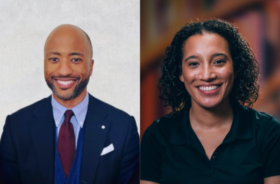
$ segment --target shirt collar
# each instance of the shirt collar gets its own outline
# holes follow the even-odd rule
[[[72,108],[67,108],[60,104],[54,99],[53,94],[52,97],[51,102],[53,109],[53,114],[56,126],[58,126],[60,122],[63,117],[65,112],[67,109],[71,109],[73,111],[78,123],[82,129],[84,123],[87,111],[87,109],[89,101],[89,97],[88,93],[87,93],[84,99],[76,106]]]
[[[252,138],[252,132],[250,120],[250,115],[247,109],[243,106],[236,102],[233,106],[234,116],[232,125],[230,130],[224,141],[225,142],[230,142],[236,139],[248,139]],[[174,123],[174,127],[173,125],[171,132],[169,139],[169,142],[175,145],[181,145],[185,144],[189,145],[192,143],[191,132],[191,127],[189,119],[189,113],[190,105],[185,105],[185,106],[178,115],[175,116],[171,123]]]
[[[169,142],[176,145],[180,145],[187,144],[187,145],[191,144],[191,130],[189,118],[189,112],[190,106],[186,104],[184,108],[175,116],[170,118],[175,119],[170,122],[175,124],[173,126],[171,132],[169,139]]]
[[[233,103],[234,116],[233,123],[231,128],[230,133],[232,133],[232,137],[235,139],[248,139],[252,138],[252,134],[251,119],[249,109],[243,106],[237,102]]]

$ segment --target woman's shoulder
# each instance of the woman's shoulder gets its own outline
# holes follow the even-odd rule
[[[162,117],[154,121],[145,131],[143,136],[152,136],[155,138],[159,139],[163,139],[168,140],[170,135],[171,131],[176,123],[178,123],[179,119],[178,114],[177,116],[169,114],[167,115]]]
[[[177,119],[169,114],[167,115],[162,117],[154,121],[147,129],[147,131],[155,133],[155,132],[160,131],[166,131],[171,129],[172,127],[172,123],[176,121],[175,119]]]
[[[272,136],[275,135],[280,136],[280,125],[279,121],[275,119],[272,115],[268,115],[270,114],[264,112],[260,112],[254,109],[244,107],[244,110],[245,114],[241,116],[246,116],[246,114],[249,115],[251,124],[254,132],[255,132],[255,135],[260,135],[260,134],[268,136]]]
[[[278,120],[276,120],[273,116],[269,114],[264,112],[260,112],[254,109],[248,108],[246,108],[246,111],[250,114],[250,118],[253,124],[255,124],[259,126],[272,126],[276,128],[280,128],[280,124]]]

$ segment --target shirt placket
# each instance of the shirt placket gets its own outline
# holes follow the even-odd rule
[[[215,175],[215,169],[218,164],[218,160],[222,151],[223,147],[230,143],[234,142],[234,140],[232,136],[231,132],[228,134],[224,140],[221,145],[219,145],[213,153],[210,159],[211,160],[209,160],[201,143],[198,138],[194,132],[193,130],[192,133],[192,137],[191,135],[192,142],[191,147],[195,150],[204,155],[206,162],[207,160],[208,166],[208,178],[213,178]]]

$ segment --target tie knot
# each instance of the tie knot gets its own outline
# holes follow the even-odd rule
[[[66,122],[70,122],[71,117],[74,115],[73,111],[71,110],[66,110],[64,116],[65,114],[65,120]]]

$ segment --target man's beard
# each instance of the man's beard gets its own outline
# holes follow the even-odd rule
[[[46,78],[46,82],[48,86],[52,91],[54,94],[55,95],[60,99],[66,101],[71,100],[75,98],[80,95],[83,90],[84,90],[87,85],[89,81],[89,77],[87,77],[87,78],[76,85],[72,93],[67,95],[63,95],[59,94],[59,93],[53,83],[49,81]],[[57,79],[62,78],[69,78],[67,77],[56,77]],[[52,80],[54,80],[53,78]]]

